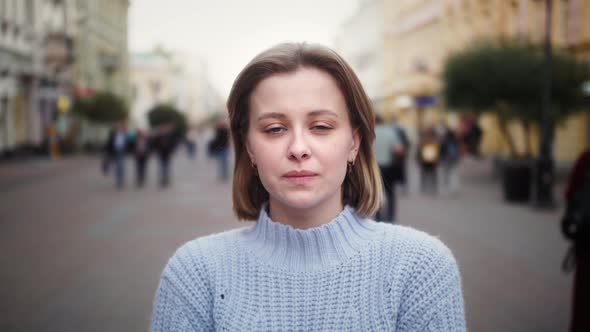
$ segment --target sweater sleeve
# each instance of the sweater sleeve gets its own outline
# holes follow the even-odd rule
[[[151,331],[155,332],[174,331],[184,332],[193,331],[193,330],[187,316],[184,311],[187,310],[178,295],[171,285],[165,280],[165,279],[161,279],[156,295],[152,317],[152,322]]]
[[[212,296],[202,254],[197,250],[196,245],[190,243],[178,249],[168,263],[163,272],[156,292],[152,316],[151,332],[177,331],[181,332],[196,331],[213,331],[212,304]]]
[[[412,253],[416,255],[411,264],[408,282],[403,291],[397,325],[400,331],[448,332],[465,331],[466,327],[463,298],[461,287],[461,280],[457,264],[450,250],[437,239],[428,236],[420,247]]]

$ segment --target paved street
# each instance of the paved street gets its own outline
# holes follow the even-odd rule
[[[112,179],[101,176],[98,159],[78,157],[57,161],[32,161],[21,164],[8,163],[0,165],[0,308],[0,331],[145,331],[149,324],[153,296],[163,265],[178,246],[196,237],[239,226],[231,212],[231,189],[229,183],[220,184],[215,180],[214,165],[202,156],[193,161],[187,159],[181,150],[173,166],[173,186],[161,191],[154,181],[156,162],[150,161],[150,180],[145,188],[139,191],[129,184],[124,191],[115,191]],[[463,165],[464,180],[462,193],[457,197],[422,197],[414,192],[400,199],[399,223],[413,226],[440,237],[453,251],[458,260],[463,278],[469,331],[566,331],[570,309],[571,275],[563,275],[559,266],[567,247],[559,232],[558,222],[561,211],[539,212],[529,207],[503,204],[498,184],[492,181],[490,163],[467,160]]]

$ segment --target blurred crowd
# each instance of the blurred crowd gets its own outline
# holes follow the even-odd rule
[[[460,187],[459,163],[462,157],[466,155],[480,156],[479,147],[483,133],[476,120],[465,117],[457,128],[451,128],[448,123],[444,122],[425,128],[418,133],[416,140],[416,144],[414,148],[407,130],[399,123],[395,117],[391,123],[385,123],[381,117],[377,116],[375,129],[376,137],[374,148],[375,156],[381,172],[387,201],[385,207],[377,213],[376,220],[395,222],[396,206],[396,190],[398,186],[403,194],[408,194],[408,161],[414,158],[419,170],[419,186],[421,194],[434,195],[441,193],[452,195],[456,195]]]
[[[424,128],[417,136],[413,142],[406,128],[394,118],[391,122],[385,123],[381,117],[377,115],[376,120],[374,152],[382,177],[387,204],[374,216],[377,220],[394,222],[396,213],[396,191],[406,196],[409,191],[408,162],[415,161],[418,171],[419,190],[422,194],[434,196],[440,194],[455,196],[459,191],[461,181],[459,166],[462,157],[468,155],[480,157],[479,147],[482,137],[482,130],[475,119],[464,118],[458,127],[454,128],[443,122]],[[158,161],[158,183],[161,188],[167,188],[171,182],[171,166],[174,155],[179,146],[184,146],[190,160],[195,158],[200,135],[199,130],[170,124],[161,125],[148,130],[139,129],[128,130],[125,122],[121,121],[111,131],[103,147],[102,170],[105,175],[113,175],[116,188],[124,189],[126,181],[125,159],[130,156],[134,161],[135,185],[139,188],[145,186],[148,162],[153,155]],[[226,120],[220,120],[215,123],[212,136],[206,139],[206,155],[217,163],[217,178],[221,181],[227,181],[230,176],[230,150],[231,144],[229,128]]]
[[[149,159],[153,156],[158,160],[159,187],[166,188],[171,184],[172,162],[175,153],[179,146],[184,146],[190,159],[194,159],[197,153],[197,142],[199,134],[198,130],[172,124],[161,125],[148,130],[140,129],[128,130],[125,121],[120,121],[110,132],[103,148],[102,171],[105,176],[113,174],[116,188],[121,189],[125,188],[127,174],[125,164],[127,157],[131,157],[134,161],[135,177],[135,185],[139,188],[143,187],[146,182],[147,167]],[[224,181],[229,178],[229,148],[230,144],[228,127],[225,121],[220,121],[215,125],[214,136],[209,142],[207,148],[209,157],[218,160],[218,178]]]

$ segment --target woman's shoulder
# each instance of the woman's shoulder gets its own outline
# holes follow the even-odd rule
[[[204,254],[210,255],[222,249],[229,244],[235,243],[235,240],[245,231],[250,227],[241,227],[198,237],[185,243],[178,248],[175,255],[182,255],[185,253],[198,256]]]
[[[444,292],[460,292],[461,286],[461,279],[459,266],[451,250],[439,238],[407,226],[389,225],[386,229],[386,249],[390,258],[388,274],[392,281],[401,289],[399,294],[403,294],[404,301],[417,301],[423,295],[438,291]],[[439,287],[449,288],[443,291]]]
[[[408,226],[385,224],[382,226],[385,234],[384,238],[387,244],[387,248],[393,252],[403,256],[404,260],[412,262],[415,264],[427,264],[437,262],[447,265],[456,265],[455,259],[449,247],[438,238],[425,232]]]
[[[439,326],[433,330],[464,331],[464,315],[461,278],[457,263],[451,251],[439,238],[407,226],[390,225],[386,228],[388,248],[394,253],[389,255],[391,259],[387,277],[391,296],[392,308],[396,308],[398,316],[397,320],[402,330],[425,330],[427,325],[432,327]]]
[[[196,238],[185,243],[178,247],[168,261],[164,270],[164,274],[171,273],[177,274],[180,273],[192,273],[205,274],[209,268],[211,262],[219,258],[227,257],[226,253],[229,247],[235,240],[246,228],[238,228],[222,232],[208,235]]]

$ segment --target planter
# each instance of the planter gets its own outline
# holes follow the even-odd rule
[[[529,160],[504,160],[502,167],[502,183],[503,197],[507,202],[518,203],[528,203],[531,198],[531,190],[533,166],[532,162]]]

